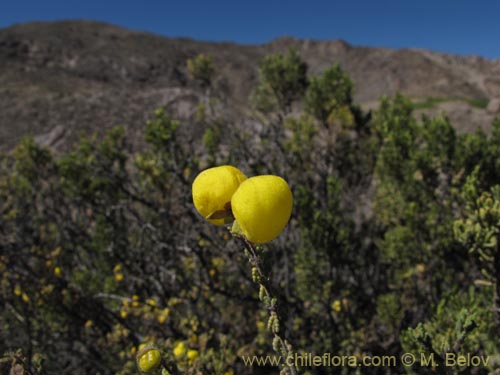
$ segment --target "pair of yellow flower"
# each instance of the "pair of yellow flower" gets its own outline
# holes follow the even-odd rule
[[[293,203],[292,193],[286,181],[280,177],[272,175],[265,175],[248,178],[237,168],[228,165],[206,169],[201,172],[193,182],[192,191],[193,201],[196,209],[205,219],[216,225],[224,225],[235,219],[232,232],[240,232],[251,242],[258,244],[266,243],[277,237],[287,224],[291,214]]]

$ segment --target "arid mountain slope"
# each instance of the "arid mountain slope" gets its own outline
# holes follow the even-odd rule
[[[90,21],[62,21],[51,23],[35,23],[23,24],[0,30],[0,149],[10,149],[23,135],[32,134],[43,143],[61,148],[70,143],[82,132],[91,133],[120,124],[127,126],[133,134],[140,131],[145,119],[159,106],[168,106],[175,116],[188,119],[201,93],[190,83],[186,68],[186,60],[201,52],[213,55],[218,71],[216,90],[229,99],[225,104],[229,118],[240,119],[248,113],[248,97],[257,80],[259,63],[264,56],[296,46],[309,67],[311,74],[317,73],[334,63],[339,63],[351,76],[355,84],[355,100],[366,108],[374,108],[380,95],[393,95],[397,90],[419,101],[429,97],[442,98],[439,102],[424,107],[424,111],[434,114],[444,111],[460,131],[470,131],[478,127],[487,128],[494,116],[494,109],[487,110],[484,106],[491,100],[500,97],[500,60],[493,61],[474,56],[466,57],[420,50],[394,50],[382,48],[353,47],[342,41],[318,41],[281,38],[270,43],[256,46],[194,41],[190,39],[173,39]]]

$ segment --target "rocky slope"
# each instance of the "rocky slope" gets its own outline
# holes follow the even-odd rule
[[[186,69],[186,60],[201,52],[213,55],[218,71],[216,86],[219,93],[229,98],[227,105],[228,117],[236,120],[245,117],[248,97],[257,80],[259,61],[268,54],[287,50],[291,46],[296,46],[314,75],[337,61],[351,76],[355,84],[355,100],[366,108],[375,108],[380,95],[393,95],[397,90],[421,102],[430,97],[440,98],[419,111],[448,114],[459,131],[471,131],[479,127],[487,129],[499,107],[494,105],[496,98],[500,98],[500,60],[493,61],[474,56],[459,56],[422,50],[355,47],[341,41],[319,41],[282,38],[263,45],[244,45],[204,42],[187,39],[173,39],[90,21],[62,21],[51,23],[33,23],[17,25],[0,30],[0,149],[10,149],[23,135],[32,134],[43,144],[64,148],[82,133],[88,134],[120,124],[127,126],[131,134],[139,133],[147,117],[159,106],[167,106],[175,117],[187,118],[192,114],[200,94],[190,83]]]

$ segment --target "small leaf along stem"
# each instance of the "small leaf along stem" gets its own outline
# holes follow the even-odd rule
[[[268,322],[267,326],[269,330],[273,335],[273,349],[285,359],[285,373],[289,375],[299,375],[299,371],[295,365],[288,365],[287,358],[293,358],[294,353],[292,346],[284,337],[280,332],[280,327],[281,317],[278,310],[277,298],[273,296],[270,286],[270,279],[265,274],[261,266],[262,261],[257,252],[256,246],[243,236],[233,232],[233,235],[240,240],[241,240],[245,247],[245,252],[252,267],[252,280],[259,285],[259,299],[263,302],[267,309],[268,313]]]

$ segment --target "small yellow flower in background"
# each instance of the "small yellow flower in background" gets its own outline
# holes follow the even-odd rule
[[[92,327],[93,325],[93,321],[91,320],[87,320],[84,325],[84,327],[88,329]]]
[[[170,310],[167,308],[166,308],[162,310],[161,311],[157,317],[157,319],[158,323],[162,324],[165,323],[170,313]]]
[[[146,301],[146,302],[149,306],[156,307],[157,305],[157,304],[156,300],[155,300],[151,298]]]
[[[262,330],[265,329],[266,325],[264,322],[259,320],[259,321],[256,322],[256,325],[258,330]]]
[[[54,275],[58,277],[61,276],[62,272],[62,269],[59,267],[55,267],[54,270]]]
[[[140,305],[139,300],[139,296],[137,295],[133,295],[132,298],[132,302],[131,306],[135,308],[139,307]]]
[[[120,282],[124,279],[124,275],[121,273],[115,273],[114,278],[115,276],[115,280],[118,282]]]
[[[122,266],[121,264],[117,264],[113,269],[113,272],[117,273],[121,271],[122,270]]]
[[[223,374],[225,375],[234,375],[234,371],[231,369],[230,369]]]
[[[143,348],[139,347],[139,352],[136,357],[137,365],[140,371],[144,373],[148,373],[152,372],[156,370],[160,367],[161,363],[161,354],[159,350],[155,348],[149,347],[145,347]]]
[[[177,343],[173,350],[173,352],[174,356],[178,359],[183,358],[186,353],[186,347],[184,343],[185,342],[180,342],[178,343]]]
[[[123,320],[124,319],[126,318],[128,314],[126,310],[122,309],[120,311],[120,316]]]
[[[213,277],[216,275],[216,270],[212,268],[212,269],[209,270],[209,274],[212,278]]]
[[[198,357],[198,351],[193,349],[191,349],[187,351],[187,356],[189,363],[191,363],[195,361]]]
[[[332,310],[338,313],[339,312],[340,312],[342,308],[342,304],[340,300],[335,300],[331,305]]]
[[[193,202],[198,212],[207,220],[216,225],[223,225],[225,222],[225,217],[229,215],[230,206],[231,202],[231,198],[242,182],[246,180],[246,176],[239,170],[232,166],[225,165],[204,170],[195,179],[192,186],[192,192]]]
[[[41,294],[43,295],[47,294],[51,294],[52,293],[54,289],[54,285],[50,284],[43,286],[41,290]]]
[[[14,290],[14,294],[17,296],[21,296],[22,294],[22,290],[19,284],[16,284]]]
[[[249,178],[242,183],[232,197],[231,202],[232,211],[237,223],[237,226],[248,240],[256,244],[261,244],[271,241],[279,235],[288,222],[292,211],[293,199],[291,191],[286,181],[280,177],[271,175],[264,175]]]
[[[30,298],[29,297],[26,293],[22,293],[22,297],[21,295],[22,300],[26,303],[29,303],[30,302]]]

